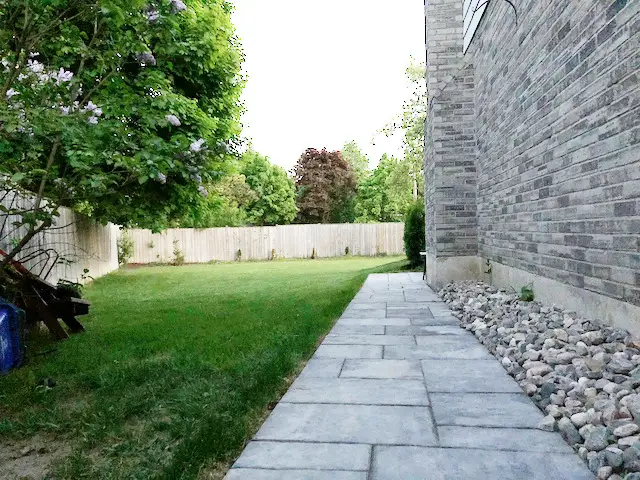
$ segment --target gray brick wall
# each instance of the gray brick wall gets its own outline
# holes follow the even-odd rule
[[[476,151],[473,65],[466,63],[462,53],[463,36],[462,5],[461,0],[426,0],[426,6],[428,95],[429,99],[428,117],[425,127],[425,186],[426,242],[427,251],[433,256],[442,257],[465,255],[476,255],[478,251],[476,202]]]
[[[474,80],[467,80],[469,69],[451,73],[457,79],[447,84],[440,95],[453,105],[466,101],[466,95],[460,95],[461,84],[475,86],[474,130],[469,133],[466,118],[458,124],[466,104],[456,110],[444,108],[445,123],[438,121],[439,111],[430,112],[427,128],[432,134],[427,150],[436,158],[433,166],[426,160],[427,185],[433,182],[426,196],[434,243],[454,255],[474,250],[465,246],[474,227],[470,224],[449,232],[446,227],[459,224],[452,219],[453,212],[473,212],[475,207],[457,199],[446,203],[444,187],[450,179],[458,190],[462,182],[472,184],[471,171],[473,164],[469,137],[475,137],[477,178],[477,239],[479,256],[640,306],[640,0],[518,0],[518,26],[512,9],[503,1],[491,1],[465,57],[467,64],[474,63]],[[450,131],[452,142],[443,141],[446,123],[447,119],[458,126]],[[449,251],[444,242],[451,235]],[[439,176],[438,167],[448,171]]]

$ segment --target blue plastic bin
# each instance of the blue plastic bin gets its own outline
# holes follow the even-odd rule
[[[18,367],[22,363],[23,357],[22,326],[23,312],[15,306],[0,299],[0,373],[5,374],[11,369]]]

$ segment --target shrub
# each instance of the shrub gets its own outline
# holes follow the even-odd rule
[[[421,259],[420,252],[425,250],[425,222],[424,205],[421,201],[417,201],[409,206],[405,215],[404,234],[404,244],[407,257],[412,266],[417,266],[421,264]]]
[[[133,255],[134,246],[133,241],[124,230],[117,240],[117,249],[118,261],[119,265],[123,265],[127,264]]]
[[[179,247],[179,241],[174,239],[173,244],[173,258],[171,262],[172,265],[177,266],[183,265],[185,263],[185,259],[184,254],[182,251]]]

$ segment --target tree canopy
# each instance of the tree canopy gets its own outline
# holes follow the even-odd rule
[[[351,167],[355,174],[358,181],[367,175],[369,168],[369,160],[365,154],[361,150],[358,144],[353,140],[345,143],[341,151],[343,157]]]
[[[231,5],[223,1],[175,0],[6,0],[0,9],[0,42],[4,47],[0,60],[0,169],[4,189],[34,196],[34,206],[21,217],[28,236],[50,225],[59,207],[65,205],[99,220],[160,230],[190,209],[197,208],[208,191],[203,185],[221,177],[239,131],[240,95],[244,83],[240,75],[242,55],[230,18]]]
[[[242,156],[242,173],[245,177],[248,185],[255,194],[255,199],[248,203],[248,219],[251,224],[258,225],[267,225],[288,224],[295,219],[297,211],[295,199],[295,184],[284,169],[276,165],[271,164],[268,158],[250,150]]]
[[[412,200],[412,181],[408,171],[406,163],[384,153],[375,169],[358,183],[355,209],[356,221],[365,223],[370,222],[395,222],[402,221],[405,212]]]
[[[423,172],[424,142],[424,125],[426,120],[427,108],[426,75],[426,65],[412,60],[405,73],[411,89],[411,93],[408,99],[404,102],[400,118],[395,120],[381,130],[384,134],[390,135],[399,130],[403,132],[403,151],[404,157],[402,161],[408,174],[412,180],[413,197],[416,199],[423,194],[424,183]]]
[[[301,156],[294,169],[297,190],[298,222],[303,223],[336,223],[353,221],[353,203],[355,195],[356,179],[354,171],[339,151],[318,150],[313,148],[308,148]]]
[[[180,226],[202,228],[232,226],[289,224],[294,220],[297,212],[294,183],[283,168],[272,164],[268,158],[251,149],[249,149],[229,167],[230,172],[214,183],[207,185],[208,197],[201,207],[189,212],[180,222]]]

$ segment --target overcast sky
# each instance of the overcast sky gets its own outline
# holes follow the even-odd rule
[[[236,8],[233,17],[246,57],[244,69],[249,79],[242,98],[247,111],[243,118],[244,135],[251,139],[256,150],[270,157],[273,162],[290,169],[306,147],[338,149],[348,140],[356,140],[374,163],[384,151],[396,154],[402,139],[388,140],[379,135],[372,144],[375,133],[399,114],[408,92],[404,71],[412,56],[419,61],[424,61],[424,23],[423,0],[231,0]]]

